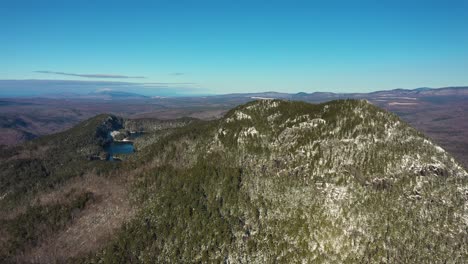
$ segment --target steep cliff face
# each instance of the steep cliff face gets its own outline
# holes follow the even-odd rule
[[[123,128],[123,123],[124,123],[123,119],[112,115],[107,115],[109,116],[104,117],[101,124],[98,125],[96,129],[95,136],[96,141],[97,144],[102,146],[111,142],[112,142],[112,137],[110,136],[110,132],[118,130]]]
[[[155,143],[142,149],[138,155],[155,166],[141,175],[134,190],[134,198],[142,204],[144,209],[97,258],[110,261],[139,260],[143,262],[166,261],[196,262],[201,261],[230,262],[337,262],[428,262],[461,261],[468,257],[467,239],[468,217],[468,175],[449,154],[393,115],[364,101],[344,100],[315,105],[304,103],[262,99],[231,110],[222,120],[188,126],[173,133],[158,138]]]

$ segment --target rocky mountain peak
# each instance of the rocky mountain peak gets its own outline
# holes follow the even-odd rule
[[[442,149],[394,115],[376,107],[365,100],[340,100],[327,103],[314,105],[305,103],[274,100],[261,100],[244,105],[229,112],[220,123],[213,145],[219,147],[229,148],[234,147],[245,150],[252,155],[264,154],[273,155],[282,160],[303,166],[309,166],[303,173],[308,175],[323,174],[343,175],[351,167],[355,168],[365,175],[396,175],[404,173],[425,174],[435,170],[426,168],[431,166],[440,171],[450,171],[454,175],[464,174],[463,169]]]

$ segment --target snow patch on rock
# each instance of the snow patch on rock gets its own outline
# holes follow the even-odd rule
[[[255,127],[250,127],[247,129],[242,131],[241,134],[244,136],[251,136],[258,135],[259,133],[256,129]]]
[[[240,111],[236,111],[234,114],[234,116],[230,118],[227,118],[226,121],[227,122],[229,123],[235,120],[250,120],[252,119],[251,116],[244,113]]]
[[[114,138],[121,133],[118,131],[111,131],[110,134],[112,138]]]
[[[267,119],[270,123],[277,119],[277,118],[281,116],[281,114],[279,113],[275,113],[267,117]]]

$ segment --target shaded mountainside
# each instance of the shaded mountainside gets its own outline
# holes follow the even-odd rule
[[[93,216],[108,212],[99,219],[92,220],[97,229],[106,229],[117,217],[121,217],[113,229],[120,227],[121,223],[133,210],[126,200],[126,177],[120,177],[120,170],[127,165],[106,161],[101,158],[106,156],[104,147],[113,141],[111,132],[118,131],[124,134],[133,129],[132,125],[141,125],[149,132],[183,126],[194,119],[183,119],[170,121],[152,120],[127,120],[111,115],[100,115],[83,122],[69,130],[59,133],[42,137],[14,147],[0,149],[0,262],[11,261],[17,262],[30,261],[31,257],[17,258],[38,246],[43,245],[45,240],[64,229],[76,226],[80,222],[75,222],[76,218],[90,217],[88,211],[94,211]],[[77,229],[83,239],[90,240],[82,234],[83,230]],[[49,254],[46,260],[38,261],[47,263],[52,260]],[[122,213],[121,209],[125,203],[127,212]],[[101,221],[102,227],[97,225],[96,221]],[[89,231],[88,236],[97,234]],[[73,251],[70,247],[63,252]],[[111,209],[114,214],[108,214]],[[114,210],[108,206],[115,206]],[[74,241],[69,242],[71,246]]]
[[[105,115],[101,115],[94,118],[90,119],[67,131],[39,138],[16,147],[6,149],[1,153],[0,168],[0,190],[3,194],[8,193],[9,197],[14,196],[22,196],[29,192],[34,188],[41,188],[48,185],[68,179],[70,175],[79,175],[85,170],[93,168],[94,164],[85,162],[89,157],[102,151],[102,147],[110,141],[109,132],[121,128],[123,120],[114,116]]]
[[[112,169],[116,166],[110,163],[89,161],[89,156],[99,153],[104,145],[109,142],[108,132],[122,127],[122,119],[107,115],[101,115],[86,121],[67,131],[33,140],[18,146],[0,150],[0,226],[0,262],[12,261],[12,257],[39,242],[41,238],[65,227],[77,213],[84,209],[85,205],[94,199],[93,193],[83,189],[79,185],[62,196],[51,199],[42,199],[47,193],[51,193],[76,178],[91,172],[101,174]]]
[[[138,152],[118,166],[104,161],[82,161],[90,166],[111,166],[100,176],[109,179],[125,179],[123,186],[129,191],[121,199],[132,204],[133,209],[124,220],[115,222],[117,227],[92,248],[71,249],[68,256],[60,232],[66,227],[73,230],[75,223],[66,219],[45,239],[21,239],[23,234],[12,227],[3,231],[11,248],[5,260],[19,259],[46,262],[54,260],[98,263],[153,262],[203,262],[258,263],[270,262],[293,263],[304,261],[341,263],[388,262],[463,262],[468,256],[468,175],[448,153],[395,116],[363,100],[340,100],[317,104],[272,100],[259,100],[234,108],[220,120],[204,121],[180,120],[176,122],[124,121],[124,126],[144,127],[150,132],[135,142]],[[96,194],[85,189],[68,203],[56,204],[65,216],[78,207],[85,216],[90,204],[99,203]],[[37,254],[41,249],[55,247],[66,253]],[[29,233],[35,234],[41,225],[29,222]],[[29,210],[15,218],[36,214],[50,220],[39,212]],[[98,123],[89,122],[78,127],[100,127]],[[26,176],[7,186],[14,186],[32,176]],[[78,133],[71,130],[63,133],[63,138]],[[80,245],[78,240],[69,239],[70,245]],[[109,215],[122,215],[122,208]],[[59,134],[51,137],[63,142]],[[11,175],[1,174],[2,181]],[[55,177],[53,171],[44,178]],[[102,141],[93,141],[92,145],[99,145]],[[10,167],[11,157],[4,165]],[[6,193],[5,201],[12,198]],[[78,214],[78,224],[83,216]]]

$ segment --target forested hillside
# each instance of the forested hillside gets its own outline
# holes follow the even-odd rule
[[[186,127],[143,149],[139,154],[141,159],[157,165],[140,176],[134,186],[133,197],[145,206],[136,218],[125,227],[107,248],[88,260],[159,262],[274,262],[291,263],[305,261],[347,263],[378,262],[462,262],[467,256],[467,174],[446,152],[396,117],[364,101],[344,100],[315,105],[305,103],[265,100],[247,104],[232,110],[222,120]]]
[[[41,176],[22,174],[24,178],[11,178],[12,171],[2,174],[2,208],[19,208],[17,213],[3,219],[2,257],[6,261],[33,261],[46,263],[55,260],[82,263],[163,263],[167,262],[292,263],[302,262],[355,263],[369,262],[376,263],[446,263],[461,263],[468,258],[468,174],[449,154],[395,116],[363,100],[341,100],[318,104],[273,100],[260,100],[231,109],[222,119],[211,121],[182,120],[178,123],[152,123],[148,120],[118,122],[126,129],[144,129],[149,132],[135,141],[136,152],[121,163],[81,159],[80,169],[95,166],[103,169],[93,173],[94,182],[112,183],[119,192],[118,200],[113,198],[116,192],[109,188],[108,197],[86,182],[78,192],[65,183],[56,183],[60,170],[49,170],[46,165],[53,155],[37,155],[34,159],[5,155],[1,165],[7,168],[19,160],[26,159],[32,171],[40,171],[41,165],[47,172]],[[108,207],[112,212],[101,218],[102,223],[111,223],[116,226],[91,247],[81,246],[76,241],[86,241],[86,235],[100,235],[99,231],[87,226],[79,238],[63,238],[64,229],[72,230],[82,219]],[[59,203],[37,203],[22,210],[23,200],[13,195],[27,190],[31,198],[55,192],[59,189],[70,190],[66,199]],[[75,134],[77,128],[21,148],[36,149]],[[23,182],[33,182],[38,177],[48,186],[19,188]],[[49,233],[45,238],[38,235],[46,221],[57,227],[46,229]],[[78,146],[63,150],[73,154],[84,146]],[[101,141],[89,141],[88,145],[98,147]],[[57,247],[55,252],[44,253],[46,248]],[[62,161],[61,165],[66,168],[71,161]],[[82,173],[89,176],[90,169]],[[111,130],[123,129],[117,126]]]

